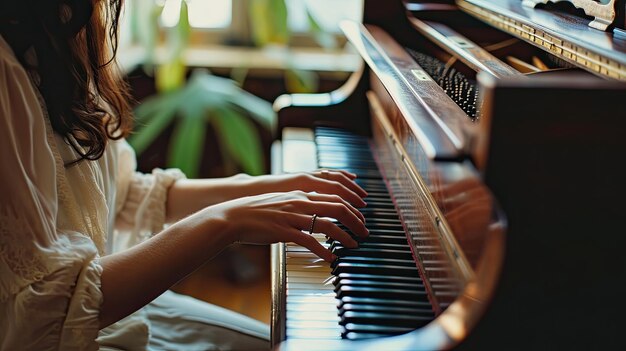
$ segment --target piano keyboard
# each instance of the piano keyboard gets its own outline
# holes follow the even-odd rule
[[[317,159],[319,168],[343,169],[358,175],[356,182],[368,192],[367,207],[359,209],[365,216],[370,235],[365,240],[354,237],[359,243],[359,249],[346,249],[338,241],[329,240],[322,234],[313,234],[321,243],[340,258],[330,266],[305,248],[292,243],[285,245],[286,281],[286,338],[324,340],[346,339],[353,340],[401,334],[422,327],[434,319],[435,314],[407,241],[406,235],[384,181],[374,160],[367,138],[351,134],[342,130],[320,127],[315,130],[315,143],[317,147]],[[344,231],[351,233],[345,226],[338,224]]]

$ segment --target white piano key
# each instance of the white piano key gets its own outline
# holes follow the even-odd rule
[[[334,290],[334,286],[332,285],[313,284],[307,283],[293,283],[287,282],[287,289],[309,290],[317,289],[322,290]]]
[[[288,328],[301,329],[311,329],[315,328],[324,329],[331,329],[340,330],[341,326],[336,322],[332,321],[333,322],[323,321],[311,321],[291,320],[287,320],[286,324]]]
[[[326,277],[318,277],[306,276],[302,277],[294,276],[289,277],[289,275],[286,280],[288,284],[289,283],[307,283],[312,284],[327,285],[331,285],[332,287],[332,280],[334,280],[334,276]],[[329,281],[328,282],[328,278],[333,278]]]
[[[287,263],[289,264],[296,265],[296,264],[306,266],[304,265],[309,266],[330,267],[330,265],[325,261],[319,258],[315,257],[316,258],[310,257],[291,257],[287,259]]]
[[[315,321],[326,321],[331,322],[333,321],[338,323],[340,319],[337,313],[332,313],[321,311],[323,312],[317,311],[290,311],[288,310],[286,314],[286,320]]]
[[[291,302],[292,303],[332,303],[337,305],[337,301],[333,295],[331,300],[328,295],[305,295],[299,294],[301,295],[287,295],[287,303]]]
[[[328,296],[306,296],[308,295],[300,296],[292,295],[287,297],[287,308],[291,305],[296,305],[309,306],[318,305],[333,306],[337,307],[340,302],[336,299],[329,299]],[[289,310],[289,308],[286,309]]]
[[[330,291],[310,290],[294,290],[292,291],[288,290],[287,292],[287,296],[318,296],[330,296],[335,297],[335,295],[334,291]]]
[[[286,245],[286,253],[295,252],[307,252],[311,253],[311,251],[307,248],[298,245],[294,245],[292,246]],[[323,246],[327,248],[326,244],[325,246],[324,244]]]
[[[308,339],[340,339],[341,335],[334,329],[291,329],[287,328],[287,338]]]
[[[332,271],[331,271],[330,267],[326,266],[316,265],[310,265],[304,266],[296,264],[290,264],[290,262],[287,262],[287,269],[290,270],[298,271],[319,272],[325,272],[330,275]]]
[[[287,251],[286,256],[288,258],[294,257],[295,258],[300,257],[307,258],[311,258],[316,257],[314,258],[319,258],[318,256],[313,253],[309,251],[308,252],[304,251]]]
[[[313,278],[326,279],[329,275],[330,277],[331,273],[327,271],[323,271],[303,270],[295,270],[291,271],[287,271],[287,278],[292,277],[309,277]]]
[[[303,311],[307,312],[310,311],[327,312],[338,313],[337,305],[337,301],[335,298],[335,302],[325,303],[317,303],[313,304],[309,303],[302,303],[292,302],[288,307],[287,305],[289,311]]]

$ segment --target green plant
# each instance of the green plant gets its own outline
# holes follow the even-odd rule
[[[275,128],[275,114],[269,103],[248,93],[242,89],[232,80],[211,75],[207,70],[195,70],[187,83],[185,79],[187,70],[182,56],[184,49],[188,44],[190,29],[187,15],[188,11],[186,2],[182,1],[180,11],[180,19],[177,26],[167,29],[166,36],[166,56],[164,62],[155,67],[155,81],[158,93],[142,102],[135,110],[137,130],[128,140],[139,155],[167,128],[174,123],[174,130],[168,147],[167,166],[179,168],[190,177],[197,177],[205,143],[208,124],[212,125],[219,140],[220,150],[226,163],[233,159],[244,172],[254,175],[264,173],[264,162],[260,139],[255,125],[250,119],[254,119],[263,127],[271,131]],[[148,53],[146,62],[151,66],[156,44],[157,20],[162,8],[149,0],[141,0],[144,12],[139,17],[137,26],[143,29],[143,41]]]
[[[189,24],[187,0],[181,1],[179,21],[176,26],[165,29],[164,38],[165,55],[158,65],[153,65],[160,30],[158,23],[164,5],[154,0],[133,0],[133,16],[131,24],[137,40],[146,49],[145,68],[149,73],[154,69],[155,82],[158,94],[143,101],[135,110],[137,130],[128,140],[140,156],[168,126],[174,124],[174,130],[168,148],[167,166],[180,168],[190,177],[196,177],[204,149],[207,128],[210,124],[216,131],[224,161],[234,160],[244,172],[255,175],[264,172],[264,163],[261,143],[253,119],[261,126],[271,131],[275,129],[276,117],[269,103],[246,92],[238,86],[235,81],[213,76],[206,69],[192,72],[190,80],[186,81],[187,70],[183,57],[184,49],[188,46],[191,29]],[[261,47],[271,45],[287,50],[291,35],[287,21],[287,8],[285,0],[249,0],[249,14],[251,35],[256,46]],[[292,92],[310,92],[317,90],[318,80],[316,73],[295,69],[289,62],[284,76],[287,89]],[[333,35],[321,29],[311,13],[306,11],[311,33],[321,47],[331,48],[337,45]],[[245,78],[245,70],[234,70],[234,77],[242,83]]]
[[[184,87],[159,94],[147,99],[135,109],[136,123],[144,126],[128,140],[139,154],[145,150],[164,129],[176,120],[176,124],[170,141],[168,153],[168,166],[181,168],[189,177],[197,177],[208,124],[212,125],[219,139],[224,159],[233,158],[246,173],[256,175],[264,172],[264,164],[261,143],[255,126],[250,117],[269,130],[274,130],[275,114],[269,103],[246,92],[231,80],[211,75],[205,70],[195,70]]]
[[[288,25],[288,11],[285,0],[250,0],[249,13],[251,36],[255,45],[260,47],[264,47],[270,45],[280,47],[287,50],[292,34]],[[284,77],[286,86],[288,91],[296,93],[305,93],[317,91],[318,83],[318,77],[314,72],[303,70],[295,69],[292,63],[288,61]],[[305,6],[310,33],[317,43],[324,48],[333,48],[337,47],[337,42],[332,34],[322,29],[307,6],[305,1]]]

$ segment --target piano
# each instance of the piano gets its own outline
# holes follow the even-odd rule
[[[626,129],[626,31],[617,23],[604,31],[588,26],[593,19],[562,1],[533,8],[523,5],[521,0],[387,1],[365,0],[363,23],[342,22],[342,30],[364,62],[339,90],[317,94],[285,94],[275,101],[282,138],[273,145],[273,172],[292,172],[342,168],[358,174],[357,182],[369,192],[363,212],[371,235],[352,250],[318,233],[311,234],[340,257],[332,264],[324,263],[304,248],[291,243],[272,245],[272,348],[283,350],[606,349],[624,345],[621,331],[626,325],[624,298],[626,294],[626,231],[624,223]],[[626,11],[624,1],[615,5]]]

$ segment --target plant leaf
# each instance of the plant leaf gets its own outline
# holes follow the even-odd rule
[[[264,46],[270,44],[286,45],[288,43],[290,34],[287,21],[287,8],[284,0],[254,0],[250,2],[249,8],[250,26],[252,38],[256,46]]]
[[[287,69],[285,72],[285,81],[286,87],[289,92],[296,93],[307,93],[316,92],[318,88],[319,79],[316,73],[310,71],[293,69]]]
[[[269,0],[269,19],[271,22],[273,31],[272,35],[270,39],[272,43],[281,44],[287,44],[289,40],[290,33],[288,25],[288,15],[287,8],[285,0]]]
[[[144,69],[148,72],[150,72],[154,59],[155,48],[156,48],[159,29],[158,25],[160,16],[164,7],[159,5],[154,0],[137,0],[130,3],[133,5],[132,11],[131,22],[134,38],[145,48]]]
[[[222,147],[226,147],[229,153],[241,166],[244,172],[253,175],[258,175],[264,173],[263,153],[260,147],[261,142],[254,124],[245,116],[240,114],[234,110],[226,109],[220,109],[217,114],[213,116],[212,120],[218,132]]]
[[[128,141],[133,147],[138,155],[144,152],[147,147],[154,141],[171,122],[176,112],[177,105],[175,100],[169,101],[162,100],[157,97],[139,106],[143,109],[137,108],[135,113],[139,120],[144,121],[145,125],[137,130],[138,131],[130,136]],[[167,98],[173,98],[173,96],[167,96]]]
[[[249,67],[240,66],[238,67],[233,67],[231,70],[230,75],[230,79],[231,79],[237,83],[239,87],[243,87],[246,79],[249,72]]]
[[[141,128],[145,126],[154,114],[164,109],[172,111],[177,107],[180,96],[184,93],[183,89],[171,92],[163,93],[151,96],[145,99],[138,105],[134,109],[134,121],[136,127]]]
[[[227,105],[234,105],[245,111],[263,126],[274,133],[277,117],[270,103],[242,89],[238,86],[232,80],[215,76],[195,70],[190,83],[204,91],[200,96],[205,101],[206,105],[218,108],[233,108]]]
[[[188,177],[193,178],[198,177],[200,163],[203,152],[206,132],[206,122],[202,110],[196,109],[192,111],[188,110],[186,115],[179,119],[170,141],[168,156],[168,165],[174,167],[180,168]]]
[[[156,70],[155,84],[158,92],[170,92],[180,88],[184,85],[186,70],[186,66],[180,57],[172,61],[164,63],[158,66]]]
[[[258,0],[250,2],[249,7],[250,29],[250,33],[255,45],[260,46],[266,46],[270,41],[270,36],[271,30],[268,15],[268,6],[267,4],[269,0]]]
[[[191,32],[191,28],[188,16],[188,6],[186,0],[182,0],[180,5],[179,20],[176,26],[170,28],[167,32],[167,42],[169,49],[167,60],[172,61],[180,59],[183,52],[188,45]]]
[[[313,36],[314,40],[323,48],[330,49],[338,47],[337,40],[333,34],[323,29],[319,24],[312,14],[305,1],[305,8],[308,22],[309,26],[309,30]]]

